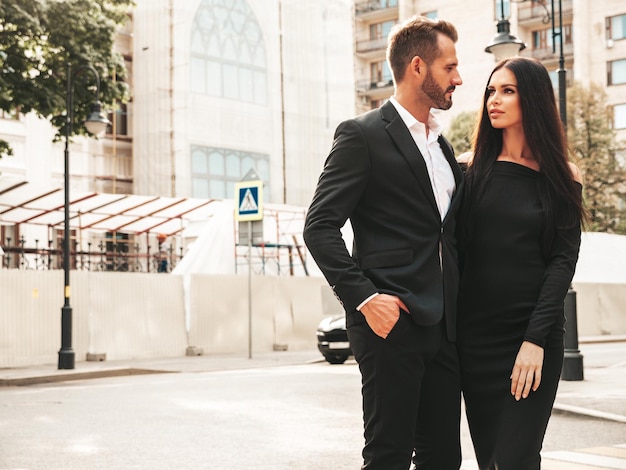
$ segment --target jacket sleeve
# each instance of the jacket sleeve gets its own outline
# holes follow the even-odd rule
[[[369,151],[364,134],[358,123],[353,120],[348,120],[339,125],[336,131],[332,148],[318,182],[314,196],[306,217],[303,235],[306,245],[326,279],[344,306],[346,311],[354,311],[359,304],[377,291],[374,285],[363,273],[349,253],[341,233],[341,229],[352,214],[368,184],[370,173]]]

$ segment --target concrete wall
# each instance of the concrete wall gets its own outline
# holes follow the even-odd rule
[[[626,335],[626,285],[613,283],[585,283],[579,282],[573,284],[577,299],[577,320],[579,336],[614,335]]]
[[[251,331],[252,352],[263,352],[285,347],[291,350],[316,348],[316,326],[325,315],[341,313],[341,309],[321,277],[287,277],[255,276],[251,278],[251,295],[249,304],[247,275],[191,275],[188,280],[188,310],[185,306],[184,277],[175,275],[71,271],[71,305],[73,309],[73,325],[72,344],[77,361],[85,361],[87,354],[106,354],[106,360],[125,360],[184,356],[189,345],[200,348],[207,354],[247,354]],[[61,338],[61,308],[63,304],[63,271],[0,270],[0,367],[18,367],[57,363]],[[579,336],[626,335],[626,284],[575,283]]]
[[[72,345],[78,361],[85,361],[87,354],[106,354],[106,360],[125,360],[145,358],[185,356],[188,345],[202,348],[205,354],[245,354],[248,350],[248,277],[243,275],[191,275],[189,285],[189,318],[186,317],[183,277],[175,275],[71,271],[71,300],[73,323]],[[56,363],[61,339],[61,308],[63,304],[63,271],[34,271],[2,270],[0,274],[0,367],[17,367]],[[290,349],[316,348],[316,326],[325,314],[322,304],[322,287],[325,283],[322,278],[252,276],[252,347],[255,352],[271,351],[276,345]]]

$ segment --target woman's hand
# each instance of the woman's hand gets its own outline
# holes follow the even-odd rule
[[[400,314],[400,308],[408,312],[408,310],[404,303],[398,297],[386,294],[379,294],[371,299],[361,308],[361,312],[365,317],[368,324],[375,334],[385,339],[398,321]]]
[[[518,402],[522,398],[527,398],[531,390],[536,391],[540,384],[544,353],[543,348],[531,342],[524,341],[520,348],[515,361],[511,376],[511,393]]]

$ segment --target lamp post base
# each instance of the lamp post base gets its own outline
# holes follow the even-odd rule
[[[61,349],[58,354],[58,369],[75,369],[75,354],[72,349],[66,350]]]
[[[564,360],[562,368],[561,377],[562,380],[571,381],[580,381],[584,379],[583,366],[583,358],[582,354],[578,351],[566,351],[564,355]]]
[[[61,348],[58,354],[58,369],[74,369],[75,363],[75,354],[72,348],[72,309],[68,302],[65,303],[67,304],[62,307],[61,324],[62,335],[61,342]]]

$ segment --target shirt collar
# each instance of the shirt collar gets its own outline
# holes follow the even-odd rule
[[[419,121],[405,108],[398,102],[394,96],[393,96],[388,99],[394,106],[398,112],[401,118],[409,130],[410,128],[417,124],[421,129],[422,127],[425,134],[425,125]],[[442,133],[442,126],[431,111],[428,118],[428,126],[431,133],[438,136]]]

